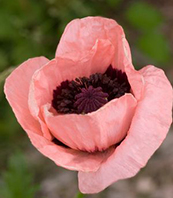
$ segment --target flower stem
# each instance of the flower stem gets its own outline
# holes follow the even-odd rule
[[[75,197],[76,198],[83,198],[84,196],[85,195],[80,192],[79,191]]]

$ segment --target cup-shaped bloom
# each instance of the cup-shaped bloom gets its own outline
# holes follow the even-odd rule
[[[172,121],[172,109],[173,93],[172,88],[163,71],[153,66],[149,65],[138,71],[134,69],[132,62],[130,49],[122,28],[114,20],[100,17],[88,17],[74,20],[67,25],[57,48],[55,58],[52,60],[42,57],[33,58],[28,60],[15,69],[6,80],[5,85],[5,93],[18,121],[29,137],[33,145],[44,155],[51,159],[59,166],[72,170],[79,171],[78,177],[80,190],[84,193],[98,193],[117,180],[132,177],[143,167],[165,138]]]

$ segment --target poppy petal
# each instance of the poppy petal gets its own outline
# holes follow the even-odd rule
[[[34,73],[31,84],[29,94],[29,107],[32,114],[35,118],[38,118],[38,114],[41,120],[44,120],[41,117],[40,110],[41,106],[51,102],[53,98],[53,91],[62,81],[75,79],[77,77],[88,76],[93,73],[99,72],[103,73],[111,63],[114,53],[114,48],[109,41],[98,40],[95,45],[92,49],[89,54],[85,55],[82,60],[83,61],[77,62],[73,61],[70,59],[66,59],[58,57],[52,60],[47,64],[39,70]]]
[[[84,152],[77,151],[73,151],[72,149],[62,147],[55,144],[51,141],[43,137],[42,130],[40,125],[38,121],[32,116],[28,107],[28,94],[32,76],[33,76],[34,72],[47,63],[49,60],[43,57],[39,57],[37,58],[33,58],[28,60],[22,64],[12,72],[10,76],[6,80],[4,89],[6,97],[10,104],[16,116],[18,121],[22,127],[27,133],[33,145],[44,155],[48,157],[54,161],[58,165],[70,169],[74,170],[89,171],[96,171],[99,167],[103,160],[104,160],[113,152],[113,148],[108,151],[104,153],[93,154],[89,154]]]
[[[163,71],[153,66],[148,66],[139,71],[143,75],[145,84],[144,93],[142,100],[138,104],[135,114],[132,121],[130,129],[127,136],[123,142],[116,148],[114,152],[101,166],[98,171],[94,172],[87,173],[83,172],[79,172],[79,187],[82,193],[97,193],[101,191],[114,182],[118,180],[128,178],[134,176],[141,168],[145,166],[147,162],[152,155],[164,140],[166,136],[172,121],[172,110],[173,92],[172,88]]]
[[[128,78],[128,80],[131,86],[131,91],[137,100],[140,101],[143,96],[144,92],[143,94],[144,90],[144,80],[142,75],[137,71],[129,67],[126,67],[125,70],[125,72]]]
[[[38,134],[31,132],[33,131],[28,131],[28,135],[33,145],[44,155],[49,158],[53,161],[59,166],[66,168],[70,170],[81,171],[89,172],[92,171],[97,171],[103,161],[107,159],[112,153],[114,150],[114,148],[111,148],[104,152],[100,152],[92,154],[85,152],[75,150],[61,146],[57,145]]]
[[[19,123],[20,123],[24,130],[30,130],[36,133],[41,134],[42,134],[39,123],[34,119],[30,113],[28,106],[28,98],[29,88],[32,76],[36,70],[37,70],[49,61],[47,58],[43,57],[36,57],[38,58],[33,58],[26,61],[15,69],[6,80],[5,84],[4,89],[6,96],[6,97],[12,108],[16,116]]]
[[[76,19],[72,21],[67,25],[63,34],[60,40],[60,42],[57,48],[56,55],[58,57],[71,58],[75,58],[76,60],[80,60],[83,55],[89,52],[95,44],[98,39],[101,40],[109,40],[112,44],[114,47],[116,51],[115,58],[115,64],[117,69],[119,69],[123,70],[126,65],[133,67],[131,63],[131,54],[130,49],[123,30],[121,26],[117,24],[115,20],[102,17],[85,17],[87,18],[80,19]],[[71,56],[71,52],[74,52],[75,56],[73,57]]]
[[[55,115],[49,111],[49,105],[44,106],[43,110],[44,114],[44,118],[48,127],[53,135],[62,142],[72,148],[77,150],[81,150],[90,152],[94,152],[98,150],[101,151],[108,149],[109,147],[118,143],[125,137],[130,126],[132,118],[134,114],[136,105],[137,103],[135,98],[131,94],[127,94],[117,99],[115,99],[106,104],[101,108],[91,113],[83,115],[73,114],[59,115]]]

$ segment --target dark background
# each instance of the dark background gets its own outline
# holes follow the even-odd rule
[[[73,19],[88,16],[103,16],[115,19],[123,26],[132,51],[133,61],[134,65],[138,69],[148,64],[153,64],[163,69],[172,83],[173,81],[173,0],[161,0],[142,0],[75,0],[0,0],[0,171],[0,198],[70,198],[74,197],[77,190],[77,176],[76,172],[69,171],[56,166],[53,162],[41,155],[30,143],[28,138],[17,122],[10,107],[5,99],[3,91],[3,85],[5,77],[9,74],[12,69],[29,58],[43,55],[50,59],[54,57],[55,51],[61,35],[67,23]],[[99,198],[173,198],[173,131],[170,132],[161,148],[155,154],[144,169],[134,178],[117,182],[101,193],[94,195],[89,195],[85,197]]]

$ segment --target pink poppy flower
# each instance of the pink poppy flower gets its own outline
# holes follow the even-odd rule
[[[172,88],[163,71],[153,66],[149,65],[138,71],[135,70],[132,63],[130,49],[122,28],[114,20],[100,17],[87,17],[87,18],[72,20],[66,27],[56,51],[56,57],[52,60],[42,57],[33,58],[28,60],[15,69],[6,80],[5,87],[5,94],[18,120],[22,127],[27,133],[33,145],[44,155],[51,159],[59,166],[72,170],[79,171],[78,177],[80,191],[84,193],[98,193],[117,180],[128,178],[134,176],[141,168],[145,166],[148,160],[164,140],[166,136],[172,121],[172,109],[173,93]]]

